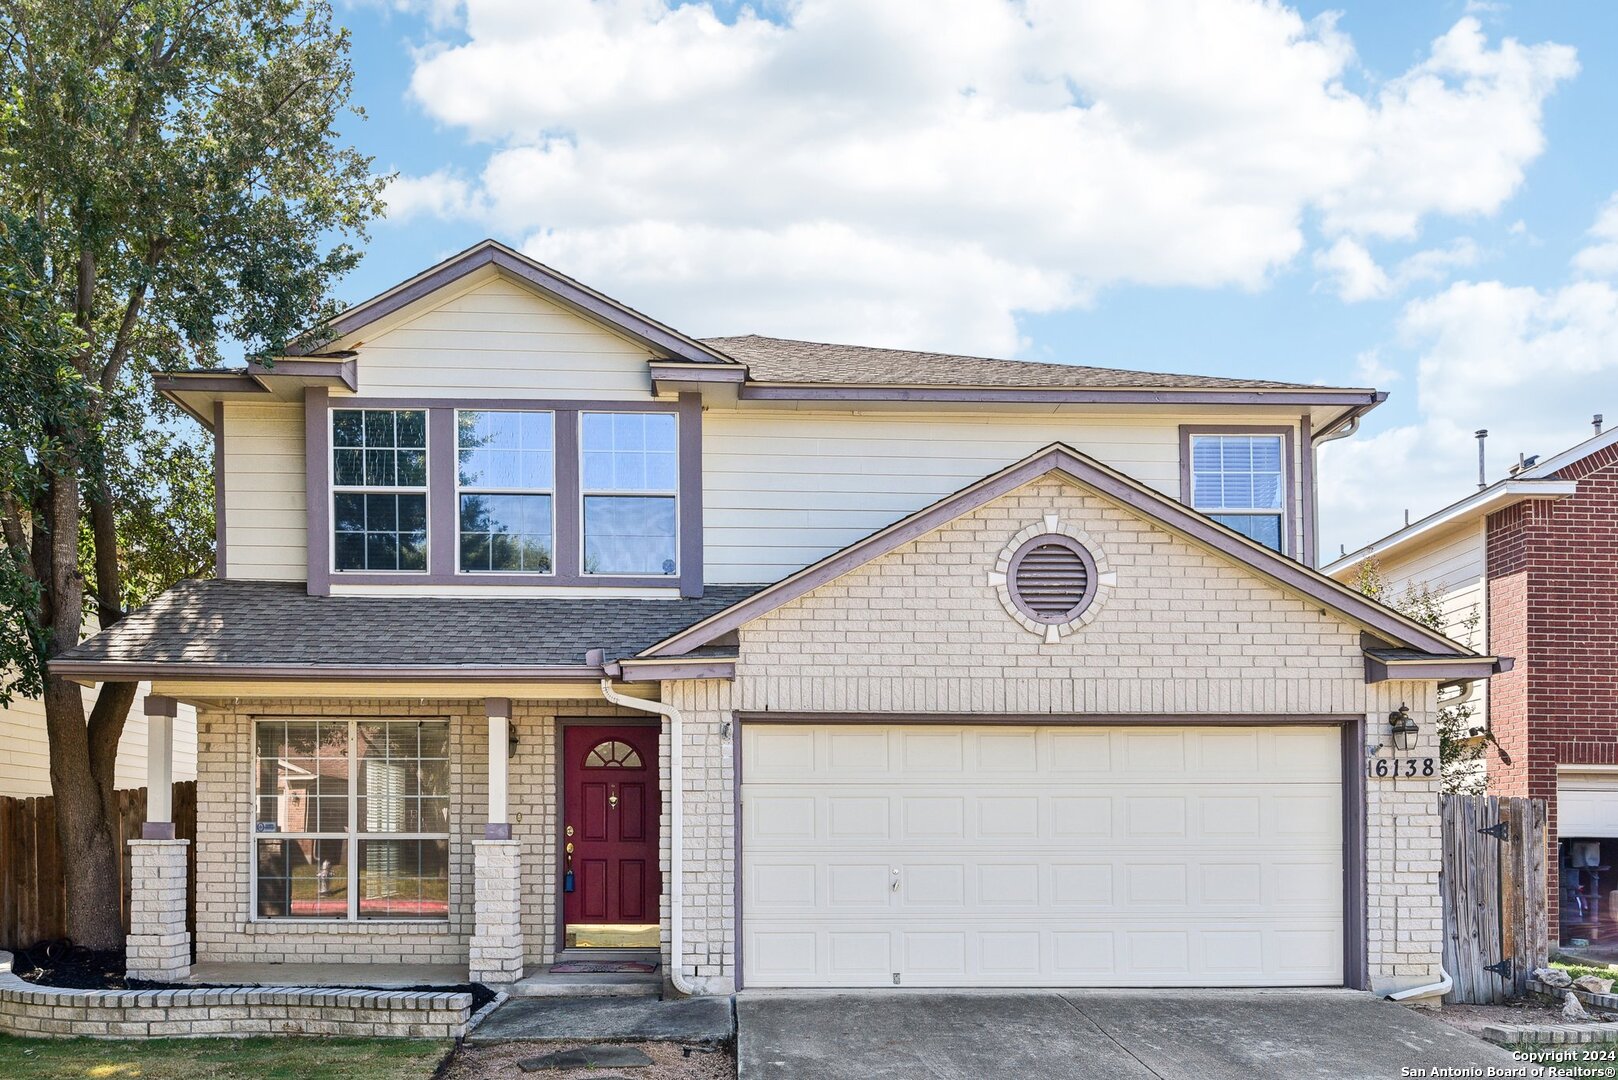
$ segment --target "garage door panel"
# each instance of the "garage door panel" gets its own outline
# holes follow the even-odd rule
[[[1083,783],[1085,795],[1065,794],[1066,786],[1046,778],[1023,780],[1015,795],[1002,786],[961,779],[949,784],[950,794],[939,794],[939,783],[835,784],[813,785],[755,782],[748,776],[743,801],[744,827],[751,851],[799,850],[806,840],[888,849],[894,839],[919,846],[1002,845],[1010,839],[1066,851],[1077,840],[1089,846],[1218,842],[1263,845],[1285,840],[1289,847],[1318,846],[1340,851],[1342,822],[1340,789],[1337,784],[1266,781],[1268,788],[1237,793],[1229,784],[1185,781],[1174,792],[1141,794],[1139,783]]]
[[[1161,729],[838,727],[793,728],[794,740],[759,739],[766,726],[743,727],[743,946],[746,982],[755,986],[889,986],[902,986],[1175,985],[1330,985],[1342,982],[1342,818],[1338,733],[1323,728]],[[886,774],[865,764],[888,762]]]

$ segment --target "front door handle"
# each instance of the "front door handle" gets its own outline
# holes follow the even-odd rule
[[[892,880],[891,878],[891,890],[897,892],[900,887],[900,870],[897,866],[891,869]]]

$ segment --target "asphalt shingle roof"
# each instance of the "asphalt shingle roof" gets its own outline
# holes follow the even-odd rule
[[[704,343],[749,366],[750,379],[760,382],[905,386],[935,386],[1210,389],[1322,389],[1306,384],[1263,380],[1146,372],[1065,364],[1022,361],[804,341],[747,335],[702,339]]]
[[[241,665],[370,666],[571,666],[584,664],[587,649],[602,648],[608,661],[626,658],[758,591],[759,586],[709,586],[698,599],[429,597],[421,596],[310,596],[302,583],[194,580],[181,582],[117,624],[63,654],[61,660]]]

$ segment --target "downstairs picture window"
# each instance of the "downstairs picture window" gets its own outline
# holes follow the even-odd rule
[[[255,917],[261,920],[448,920],[449,802],[448,722],[443,720],[335,719],[259,719],[254,730],[255,797],[254,836]]]

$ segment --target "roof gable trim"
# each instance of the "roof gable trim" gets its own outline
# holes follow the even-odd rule
[[[485,267],[492,266],[533,287],[574,312],[615,329],[651,349],[691,362],[709,364],[735,364],[729,357],[594,290],[565,275],[495,241],[486,240],[383,293],[350,308],[330,321],[329,329],[341,339]],[[300,341],[288,354],[316,351],[317,344]]]
[[[1175,533],[1214,550],[1284,588],[1303,595],[1396,644],[1440,653],[1467,653],[1465,647],[1319,573],[1250,540],[1171,499],[1132,480],[1060,442],[974,484],[642,651],[644,657],[675,657],[719,637],[999,497],[1049,473],[1059,473]]]

